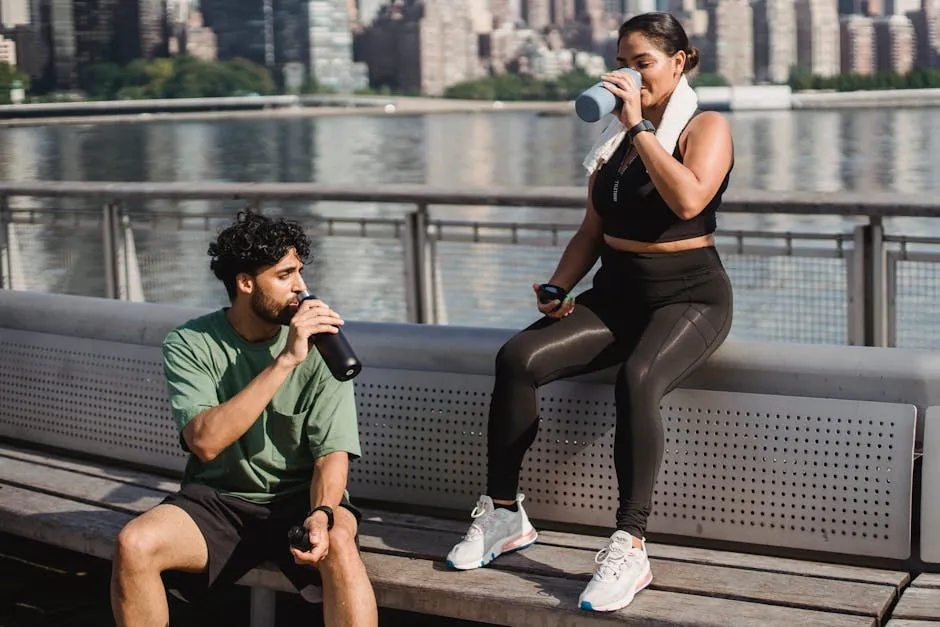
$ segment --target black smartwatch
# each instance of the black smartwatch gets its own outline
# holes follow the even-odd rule
[[[629,129],[627,133],[631,140],[635,138],[639,133],[647,131],[655,133],[655,127],[649,120],[643,119],[637,124]]]
[[[548,283],[540,284],[538,291],[538,299],[541,304],[546,304],[556,300],[563,301],[567,295],[567,290],[561,287]]]
[[[327,517],[327,529],[330,530],[334,527],[334,518],[333,509],[326,505],[320,505],[308,511],[306,518],[311,517],[315,512],[321,511],[325,513]]]

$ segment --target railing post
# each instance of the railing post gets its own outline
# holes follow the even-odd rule
[[[430,299],[427,256],[427,204],[418,204],[416,211],[407,213],[403,243],[405,256],[405,281],[408,321],[424,324],[432,321],[432,309]]]
[[[11,217],[9,211],[9,201],[5,195],[0,198],[0,289],[13,289],[12,280],[12,257],[10,247],[9,229],[11,228]]]
[[[869,224],[857,226],[854,231],[853,264],[849,289],[849,345],[888,346],[887,290],[886,285],[886,254],[882,218],[873,215],[869,220]]]
[[[888,311],[887,284],[887,253],[884,238],[884,229],[882,217],[878,216],[870,218],[870,247],[871,297],[872,345],[880,347],[889,346],[889,336],[888,327],[889,322]]]
[[[120,226],[119,207],[117,203],[108,203],[103,207],[102,226],[102,235],[104,262],[105,298],[120,299],[119,278],[123,275],[120,266],[119,253],[120,239],[119,230]]]

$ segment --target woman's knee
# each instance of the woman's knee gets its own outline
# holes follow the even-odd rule
[[[529,344],[521,334],[517,334],[503,345],[497,353],[495,363],[495,371],[497,376],[530,379],[536,377],[532,363],[532,351]]]
[[[623,396],[628,399],[635,401],[649,394],[655,393],[652,389],[652,383],[651,362],[632,354],[623,364],[618,374],[616,384],[618,397]]]

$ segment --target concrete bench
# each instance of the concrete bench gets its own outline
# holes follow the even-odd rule
[[[594,552],[603,546],[616,503],[611,455],[613,412],[609,373],[548,385],[542,393],[543,425],[522,479],[530,513],[543,531],[536,546],[479,571],[455,574],[442,565],[443,556],[466,528],[465,515],[483,487],[485,430],[493,353],[509,332],[351,323],[347,331],[367,367],[355,382],[364,455],[352,468],[350,491],[369,505],[362,531],[363,555],[381,606],[503,624],[542,625],[616,621],[631,624],[770,624],[881,625],[908,582],[915,438],[918,409],[934,392],[922,382],[899,383],[904,365],[933,374],[932,367],[882,349],[881,385],[872,385],[859,349],[844,349],[842,372],[831,368],[824,383],[811,374],[827,365],[811,348],[802,389],[787,368],[786,349],[775,350],[776,361],[735,364],[730,342],[696,379],[700,389],[679,389],[664,400],[668,444],[649,535],[672,543],[653,543],[654,586],[616,616],[587,614],[576,609],[577,596],[592,572]],[[202,310],[81,298],[0,291],[0,438],[0,529],[109,559],[117,529],[176,488],[184,459],[166,404],[159,345],[169,329]],[[273,590],[289,589],[281,575],[262,567],[241,581],[253,587],[254,625],[272,621]],[[812,398],[817,386],[844,398]],[[747,346],[752,355],[766,355],[767,345]]]

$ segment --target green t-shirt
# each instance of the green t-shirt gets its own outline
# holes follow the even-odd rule
[[[353,385],[351,381],[339,382],[331,374],[316,349],[312,349],[306,361],[295,368],[248,431],[207,464],[191,454],[185,469],[183,484],[198,483],[252,502],[264,503],[289,493],[309,488],[315,459],[333,452],[346,451],[353,460],[361,455]],[[285,346],[288,330],[285,326],[272,340],[252,343],[243,339],[232,327],[222,309],[188,322],[170,332],[163,344],[164,369],[173,417],[180,432],[197,415],[230,399],[239,392],[273,361]]]

